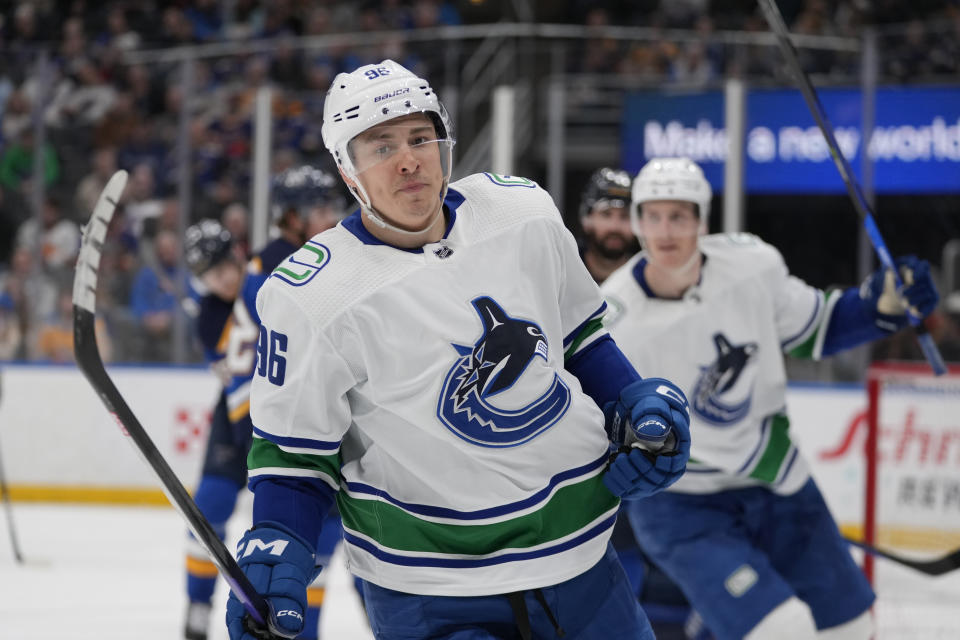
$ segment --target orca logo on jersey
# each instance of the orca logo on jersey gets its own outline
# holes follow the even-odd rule
[[[548,344],[541,328],[534,322],[511,317],[491,298],[484,296],[471,301],[483,324],[483,333],[473,346],[451,344],[460,356],[448,372],[439,397],[437,411],[438,418],[456,435],[471,443],[488,447],[511,447],[527,442],[555,424],[565,413],[571,403],[570,389],[555,372],[547,390],[535,399],[516,409],[501,408],[490,403],[493,397],[514,387],[536,356],[547,360]],[[523,402],[515,399],[512,404]]]
[[[694,412],[710,423],[723,426],[735,423],[743,418],[749,411],[752,399],[752,382],[745,398],[734,402],[721,400],[722,395],[732,390],[740,378],[750,359],[757,351],[758,345],[752,342],[741,345],[734,345],[720,332],[714,334],[713,339],[717,352],[716,360],[702,369],[693,389],[691,407]]]

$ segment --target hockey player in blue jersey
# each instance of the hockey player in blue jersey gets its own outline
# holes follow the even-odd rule
[[[679,585],[717,639],[866,640],[874,635],[870,610],[875,595],[851,556],[800,453],[790,440],[785,402],[786,378],[784,355],[819,358],[879,338],[908,325],[907,310],[926,317],[939,300],[927,262],[909,256],[896,260],[906,287],[899,296],[892,275],[880,268],[859,287],[822,291],[790,275],[778,250],[747,233],[705,235],[712,192],[700,168],[687,158],[653,158],[633,180],[631,222],[644,250],[607,279],[602,288],[616,314],[609,315],[606,325],[636,367],[661,371],[681,386],[690,402],[693,443],[687,473],[674,485],[641,504],[626,505],[639,546]]]
[[[272,608],[269,624],[275,636],[293,637],[302,629],[307,586],[320,569],[313,543],[334,500],[342,515],[347,568],[363,580],[365,608],[376,638],[576,638],[582,640],[654,637],[608,541],[621,499],[640,499],[662,490],[683,475],[689,448],[686,399],[668,380],[639,377],[601,325],[606,306],[550,196],[529,179],[483,172],[450,183],[453,139],[451,123],[429,83],[391,60],[336,76],[326,97],[322,135],[360,209],[333,229],[314,237],[275,270],[256,296],[260,327],[256,370],[249,390],[254,439],[248,461],[255,525],[238,544],[238,563]],[[232,640],[258,637],[239,600],[231,595],[226,619]]]
[[[201,476],[193,497],[201,511],[222,539],[225,534],[225,525],[233,510],[237,492],[242,489],[246,481],[246,457],[250,441],[249,428],[234,428],[227,416],[226,389],[231,379],[226,360],[233,307],[243,279],[244,259],[232,242],[231,234],[215,220],[205,220],[186,229],[184,255],[186,263],[195,277],[201,281],[207,293],[200,298],[195,326],[206,359],[223,386],[212,414]],[[208,631],[211,603],[217,576],[217,568],[189,531],[186,562],[188,606],[185,618],[184,633],[185,640],[206,640]]]

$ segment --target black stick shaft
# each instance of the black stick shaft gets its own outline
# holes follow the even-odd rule
[[[846,538],[848,542],[868,553],[875,556],[881,557],[896,563],[910,568],[927,575],[938,576],[960,568],[960,549],[953,550],[940,557],[927,560],[918,560],[905,557],[890,551],[880,549],[854,539]]]
[[[9,489],[4,470],[2,460],[2,455],[0,455],[0,499],[2,499],[4,506],[9,536],[15,559],[18,564],[23,564],[23,555],[21,551],[13,518],[13,512]]]
[[[168,498],[186,521],[198,541],[208,553],[233,592],[242,603],[253,621],[263,629],[261,637],[274,637],[268,633],[269,607],[266,601],[255,589],[197,506],[129,407],[105,370],[96,342],[95,327],[96,285],[102,247],[110,221],[126,184],[127,173],[119,170],[108,182],[99,198],[89,222],[85,227],[76,269],[73,292],[74,348],[77,364],[111,414],[159,479]]]
[[[809,109],[824,137],[836,167],[845,185],[848,194],[882,265],[893,272],[898,291],[902,291],[903,283],[889,251],[850,165],[839,147],[829,120],[809,77],[803,70],[781,13],[774,0],[757,0],[787,62]],[[944,375],[947,370],[943,359],[935,343],[923,324],[922,319],[908,311],[908,318],[916,333],[917,340],[925,357],[936,375]],[[868,147],[864,142],[864,154]]]

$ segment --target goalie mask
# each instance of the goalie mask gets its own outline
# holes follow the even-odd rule
[[[440,206],[425,228],[430,227],[442,213],[442,206],[452,170],[452,148],[455,142],[449,117],[428,83],[391,59],[380,63],[363,66],[352,72],[337,74],[326,96],[322,132],[324,142],[344,176],[352,182],[351,189],[366,216],[378,226],[401,234],[414,235],[422,232],[402,229],[390,223],[374,207],[362,179],[364,173],[395,157],[397,153],[428,154],[438,153],[443,176],[438,195]],[[414,114],[426,115],[433,126],[411,133],[408,127],[391,127],[390,121]],[[360,135],[376,126],[375,145]]]

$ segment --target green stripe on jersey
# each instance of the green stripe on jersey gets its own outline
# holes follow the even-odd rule
[[[823,328],[818,328],[803,342],[788,352],[791,357],[802,359],[813,359],[813,352],[820,332]]]
[[[292,453],[284,451],[277,445],[263,438],[254,438],[247,459],[248,467],[251,472],[261,468],[278,468],[301,469],[316,471],[326,474],[335,481],[339,479],[340,461],[339,450],[336,454],[327,455]]]
[[[792,446],[788,433],[789,419],[784,415],[775,415],[772,419],[769,441],[756,466],[748,476],[767,483],[773,483],[778,476],[783,463]]]
[[[841,293],[839,290],[835,289],[826,293],[823,300],[825,311],[818,327],[801,343],[796,346],[788,352],[789,356],[801,359],[814,359],[818,342],[823,334],[827,329],[832,311],[833,306],[832,299]]]
[[[482,556],[506,549],[525,549],[565,537],[580,531],[603,514],[617,507],[618,501],[601,482],[602,473],[573,484],[560,488],[548,501],[535,511],[494,523],[474,524],[457,524],[430,522],[385,501],[357,497],[342,491],[338,494],[338,504],[345,527],[365,535],[381,546],[400,551],[475,556]]]
[[[600,316],[589,321],[575,338],[567,349],[564,354],[564,358],[568,359],[575,353],[587,338],[604,328],[603,327],[603,318]]]

